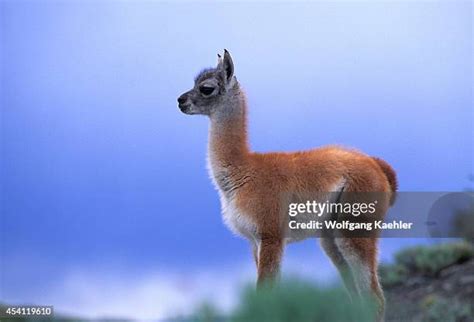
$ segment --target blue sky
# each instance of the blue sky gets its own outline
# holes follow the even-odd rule
[[[284,3],[211,3],[2,1],[1,5],[1,266],[0,301],[51,303],[64,311],[85,314],[132,314],[123,307],[134,293],[146,317],[163,317],[187,310],[207,296],[221,301],[222,307],[231,305],[236,284],[253,280],[253,265],[247,243],[231,234],[222,224],[217,195],[209,180],[205,164],[208,122],[205,118],[182,115],[176,105],[176,98],[190,87],[198,70],[216,64],[216,54],[227,47],[233,56],[236,74],[249,98],[249,126],[251,145],[257,151],[291,151],[336,143],[354,147],[389,161],[398,172],[401,191],[458,191],[469,186],[468,175],[473,172],[472,45],[472,3],[468,1],[416,1]],[[335,273],[313,241],[290,246],[283,271],[320,279]],[[381,258],[388,260],[395,249],[417,240],[385,240],[382,244]],[[113,288],[113,299],[104,300]],[[222,282],[212,283],[219,274]],[[184,300],[183,294],[194,294]]]

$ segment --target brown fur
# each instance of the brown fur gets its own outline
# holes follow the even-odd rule
[[[385,174],[389,182],[391,188],[392,194],[390,205],[393,205],[395,201],[396,193],[395,193],[398,189],[398,182],[395,171],[393,169],[387,162],[379,158],[375,157],[372,158],[378,163],[382,170]]]
[[[259,255],[254,250],[258,271],[258,286],[275,278],[278,274],[284,246],[282,235],[283,223],[280,216],[281,196],[289,191],[303,196],[308,193],[329,191],[342,177],[346,180],[345,191],[362,192],[391,192],[393,196],[397,186],[395,173],[385,161],[370,157],[360,152],[335,146],[324,147],[308,151],[291,153],[255,153],[248,150],[245,111],[245,106],[243,112],[239,117],[229,119],[219,125],[219,130],[211,128],[210,150],[217,163],[225,170],[226,190],[231,192],[239,212],[256,224],[258,236],[261,240]],[[322,239],[323,247],[339,271],[350,293],[357,295],[373,295],[379,304],[379,315],[383,316],[384,299],[377,275],[377,244],[375,238],[346,238],[344,243],[334,243],[334,237]],[[367,270],[370,278],[366,289],[361,289],[354,280],[354,274],[363,274],[354,272],[358,260],[365,265],[361,270]],[[386,210],[393,201],[388,201],[377,216],[382,219]],[[356,258],[352,263],[350,258]]]
[[[257,153],[250,151],[247,138],[247,108],[245,96],[233,74],[233,64],[229,54],[226,50],[223,59],[219,59],[219,63],[216,69],[206,70],[197,77],[194,88],[180,96],[178,100],[180,109],[187,114],[200,114],[209,115],[211,122],[209,148],[209,160],[211,175],[217,186],[223,206],[224,217],[234,230],[251,240],[258,273],[258,286],[277,277],[285,243],[285,218],[281,216],[285,201],[289,193],[297,200],[306,200],[315,194],[333,191],[337,188],[349,193],[368,192],[383,193],[373,218],[381,220],[394,200],[397,184],[396,174],[389,164],[380,159],[368,156],[358,151],[335,146],[329,146],[302,152],[286,153]],[[337,236],[329,232],[321,237],[321,245],[339,271],[348,290],[354,296],[372,296],[378,303],[378,320],[383,319],[384,299],[377,275],[377,235],[357,239],[345,232]],[[353,194],[341,194],[339,202],[359,202]],[[215,91],[207,96],[200,93],[200,85],[216,87]]]
[[[360,152],[335,146],[330,146],[302,152],[288,153],[255,153],[248,150],[245,111],[240,117],[229,119],[223,124],[219,135],[211,130],[211,150],[216,160],[226,171],[225,177],[236,202],[238,210],[256,224],[261,241],[260,254],[255,255],[258,268],[258,284],[261,285],[265,280],[275,278],[278,272],[283,249],[283,240],[282,233],[283,223],[280,216],[280,197],[289,191],[298,194],[329,191],[342,177],[346,179],[345,190],[357,192],[391,192],[393,196],[397,186],[395,173],[385,161],[370,157]],[[350,275],[351,265],[345,258],[356,255],[360,261],[365,264],[370,276],[370,284],[366,286],[372,290],[380,306],[379,310],[383,312],[384,298],[377,278],[377,244],[375,238],[347,238],[345,246],[336,245],[323,247],[340,271],[349,290],[353,291],[358,289]],[[378,215],[382,219],[387,208],[392,202],[387,202]],[[371,292],[367,290],[358,290],[359,293]],[[323,239],[326,244],[331,239]]]

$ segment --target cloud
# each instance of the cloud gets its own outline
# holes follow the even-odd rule
[[[163,269],[120,267],[120,265],[109,265],[100,267],[92,265],[74,267],[54,276],[48,276],[49,282],[38,288],[30,288],[28,292],[14,293],[8,292],[9,296],[3,296],[2,301],[14,304],[29,303],[54,306],[56,314],[94,319],[107,317],[146,320],[164,319],[191,314],[203,303],[210,303],[224,314],[231,311],[236,305],[243,286],[255,284],[255,268],[252,261],[208,267],[191,268],[191,269],[167,267]],[[327,262],[323,262],[313,255],[303,260],[298,256],[289,255],[284,259],[283,276],[299,276],[319,281],[334,281],[334,271]]]
[[[22,304],[26,303],[55,306],[55,313],[86,318],[101,318],[105,317],[128,318],[145,320],[160,319],[189,315],[204,303],[211,303],[224,314],[232,310],[237,304],[243,285],[254,285],[256,278],[255,267],[251,259],[218,265],[181,267],[165,265],[157,268],[140,266],[129,263],[125,266],[114,261],[100,264],[88,263],[75,264],[70,268],[28,257],[29,263],[13,257],[6,261],[13,270],[5,271],[5,283],[2,287],[1,303]],[[340,282],[336,270],[322,251],[317,250],[317,246],[310,243],[299,243],[288,246],[283,261],[283,276],[295,276],[314,281],[322,285],[327,285]],[[395,246],[388,240],[382,240],[381,246],[383,257],[390,257],[394,250],[388,246]],[[397,245],[415,243],[420,241],[398,240]]]
[[[231,268],[227,267],[221,267],[203,268],[189,272],[183,271],[178,272],[160,271],[144,273],[133,276],[110,271],[94,272],[86,270],[78,270],[67,274],[63,282],[56,286],[49,297],[51,303],[55,303],[56,311],[74,315],[93,318],[106,317],[121,317],[139,319],[162,319],[190,314],[205,302],[211,303],[224,313],[228,312],[235,307],[242,287],[255,282],[255,268],[251,265],[241,263]],[[322,265],[311,258],[311,263],[295,257],[290,257],[285,261],[284,274],[302,276],[320,281],[334,281],[334,271],[326,264]]]
[[[224,312],[228,312],[235,304],[240,290],[245,283],[251,280],[253,273],[251,268],[241,265],[233,269],[204,269],[199,271],[178,273],[174,272],[156,272],[131,276],[130,273],[124,274],[111,271],[94,271],[82,269],[73,271],[65,275],[64,279],[55,285],[52,289],[41,296],[41,302],[45,304],[54,305],[57,313],[81,317],[94,318],[109,317],[130,318],[143,320],[156,319],[164,319],[192,313],[204,302],[210,302]]]

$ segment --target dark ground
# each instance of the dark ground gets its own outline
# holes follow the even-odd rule
[[[469,261],[447,267],[438,272],[436,276],[430,277],[420,274],[409,277],[400,284],[393,286],[384,288],[387,303],[386,318],[387,321],[439,321],[452,322],[474,321],[474,258]]]

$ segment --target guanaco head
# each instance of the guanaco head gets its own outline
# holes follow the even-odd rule
[[[238,88],[237,82],[234,76],[234,67],[231,56],[227,50],[224,50],[223,59],[219,54],[217,67],[203,70],[199,73],[194,82],[194,87],[190,90],[184,93],[177,99],[180,110],[186,114],[198,114],[211,116],[218,111],[222,112],[228,105],[228,101],[233,99],[235,92]]]

